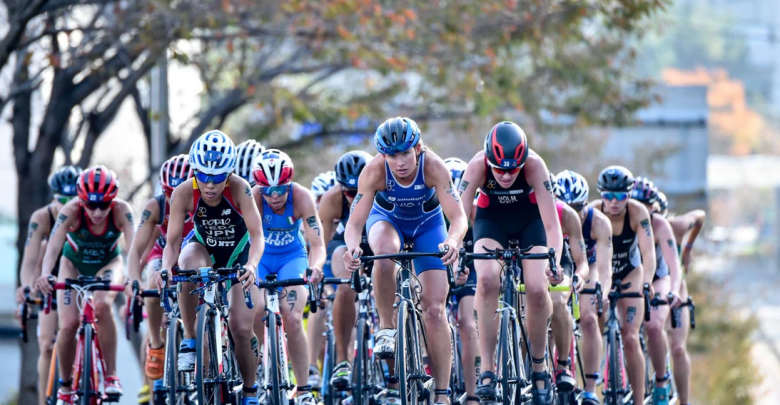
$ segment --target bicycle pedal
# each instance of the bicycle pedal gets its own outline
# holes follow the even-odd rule
[[[120,401],[121,395],[122,394],[106,394],[103,399],[102,403],[117,403]]]

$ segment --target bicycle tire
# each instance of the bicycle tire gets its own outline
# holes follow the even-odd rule
[[[238,363],[235,354],[235,343],[228,327],[228,344],[227,349],[224,354],[224,363],[223,367],[224,379],[224,384],[222,384],[223,399],[226,404],[235,405],[239,405],[241,400],[241,393],[240,393],[243,383],[238,367]]]
[[[52,357],[50,365],[49,380],[47,384],[47,392],[46,405],[56,405],[57,401],[57,394],[59,387],[59,367],[57,351],[55,346],[52,352]]]
[[[271,391],[270,393],[271,405],[287,405],[285,402],[286,395],[283,391],[281,384],[283,380],[280,370],[280,354],[278,329],[276,313],[270,312],[267,319],[268,326],[269,354],[271,365],[269,369],[271,374]]]
[[[94,333],[92,327],[89,323],[85,323],[83,331],[84,337],[83,343],[84,342],[83,354],[84,358],[82,365],[79,391],[81,391],[79,398],[79,405],[92,405],[92,389],[91,385],[92,379],[92,342]]]
[[[335,391],[330,382],[332,371],[334,367],[335,349],[334,333],[332,329],[326,332],[326,341],[325,352],[323,360],[321,388],[320,394],[321,393],[324,405],[336,405],[335,397]]]
[[[167,332],[166,345],[166,357],[165,374],[167,393],[167,404],[174,405],[181,404],[178,392],[178,383],[179,379],[178,371],[176,367],[176,363],[178,356],[178,352],[181,341],[183,339],[180,320],[178,318],[170,320]]]
[[[619,351],[619,344],[617,334],[617,330],[613,328],[608,328],[607,337],[608,353],[609,357],[608,366],[608,383],[607,381],[608,391],[606,396],[605,394],[605,405],[623,405],[622,400],[623,396],[621,392],[622,390],[622,382]]]
[[[216,367],[217,363],[216,342],[215,330],[213,325],[215,320],[213,312],[208,305],[203,304],[200,308],[198,315],[198,326],[196,338],[196,358],[195,369],[198,404],[207,405],[221,405],[221,400],[220,391],[213,382],[207,383],[205,374],[208,373],[208,377],[213,380],[219,373]],[[208,361],[204,359],[205,351],[208,351],[209,356]]]
[[[463,366],[462,361],[460,356],[459,337],[456,324],[453,322],[449,322],[451,345],[452,366],[450,376],[450,382],[449,386],[451,390],[451,403],[454,404],[456,399],[463,393],[462,388],[464,387],[462,374]]]
[[[408,301],[401,300],[398,310],[398,316],[396,344],[396,375],[398,376],[401,401],[401,405],[419,405],[419,398],[418,381],[413,377],[416,371],[416,361],[414,353],[414,340],[411,334],[414,329],[412,325],[413,321],[409,315],[412,310]]]
[[[517,359],[515,347],[509,342],[514,342],[514,329],[511,323],[512,320],[509,311],[503,311],[501,317],[499,333],[499,345],[500,343],[498,362],[501,366],[501,371],[498,379],[501,389],[501,400],[503,405],[514,405],[518,397],[517,390],[519,385]]]
[[[355,377],[352,389],[353,401],[355,405],[369,405],[370,389],[369,385],[371,368],[367,344],[368,344],[369,334],[368,327],[366,319],[358,319],[356,332],[357,350],[354,362],[354,368],[353,373]]]

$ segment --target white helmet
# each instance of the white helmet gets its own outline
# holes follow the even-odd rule
[[[250,186],[254,186],[255,182],[252,173],[253,164],[256,157],[261,154],[265,149],[260,143],[251,139],[243,142],[237,146],[237,157],[236,174],[249,182]]]
[[[315,197],[318,198],[325,194],[329,190],[336,185],[336,176],[334,171],[326,171],[328,172],[321,173],[314,178],[311,184],[311,189]]]
[[[291,183],[293,178],[294,170],[293,162],[287,154],[277,149],[268,149],[255,158],[252,174],[257,185],[261,187],[274,187]]]
[[[554,188],[557,198],[568,204],[584,204],[588,202],[589,188],[587,181],[583,176],[573,171],[565,170],[556,175],[554,181]]]
[[[199,172],[209,175],[219,175],[233,172],[236,164],[236,148],[232,140],[225,134],[218,130],[212,130],[207,132],[202,135],[192,144],[189,154],[189,160],[193,169]]]
[[[468,165],[465,161],[455,157],[444,159],[444,163],[448,170],[450,171],[453,184],[454,184],[455,190],[459,189],[462,178]]]

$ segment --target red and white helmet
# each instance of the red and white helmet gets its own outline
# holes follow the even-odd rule
[[[186,180],[192,177],[193,173],[189,162],[188,155],[180,154],[169,159],[161,165],[160,174],[160,181],[163,189],[166,194],[171,194],[174,188]]]
[[[90,168],[82,172],[77,183],[77,193],[80,199],[86,203],[109,203],[113,201],[117,195],[118,189],[118,181],[114,172],[102,165],[98,165]]]
[[[255,158],[252,174],[257,185],[261,187],[271,187],[285,185],[291,183],[293,178],[294,170],[293,162],[287,154],[277,149],[268,149]]]

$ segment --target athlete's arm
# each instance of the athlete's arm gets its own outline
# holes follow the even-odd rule
[[[45,222],[48,222],[48,217],[47,208],[44,207],[35,211],[30,219],[28,227],[28,233],[23,254],[22,263],[20,274],[20,286],[17,295],[17,303],[23,303],[24,299],[23,291],[25,287],[30,287],[40,275],[40,268],[38,265],[42,256],[42,243],[45,239],[47,235],[46,233],[52,225],[46,226]]]
[[[155,245],[157,240],[160,238],[161,234],[159,230],[155,227],[151,237],[146,244],[146,246],[140,256],[140,263],[141,269],[144,269],[146,265],[146,260],[149,256]],[[138,238],[138,233],[136,230],[136,234],[135,238]]]
[[[79,220],[79,215],[80,203],[77,199],[73,199],[64,206],[60,211],[57,220],[53,226],[50,236],[49,236],[41,271],[41,276],[36,282],[36,288],[43,293],[47,294],[51,293],[51,286],[47,279],[51,274],[61,253],[63,245],[66,239],[69,228]]]
[[[641,204],[630,199],[627,209],[632,211],[630,215],[632,222],[635,221],[636,225],[630,224],[635,231],[639,246],[642,259],[642,265],[644,273],[644,284],[652,284],[652,280],[657,266],[655,254],[655,248],[653,231],[648,210]]]
[[[114,219],[119,229],[123,234],[125,245],[129,250],[132,247],[135,234],[135,229],[133,213],[132,209],[127,202],[117,199],[115,202],[115,212]]]
[[[660,244],[661,254],[669,269],[671,280],[671,290],[677,297],[677,293],[680,289],[682,277],[677,258],[677,247],[672,228],[668,221],[659,215],[653,216],[653,228],[655,232],[656,241]]]
[[[477,189],[483,185],[486,177],[485,168],[484,152],[478,152],[469,163],[459,186],[459,191],[463,202],[464,212],[469,214],[469,220],[472,226],[475,219],[474,199],[470,196],[476,195]]]
[[[562,250],[563,238],[560,223],[557,216],[557,212],[550,174],[544,161],[535,153],[531,153],[520,175],[525,175],[528,183],[534,188],[534,192],[545,230],[548,248],[554,248],[556,255],[556,261],[560,269],[560,261]]]
[[[177,262],[180,253],[183,228],[186,217],[186,213],[193,210],[192,201],[192,183],[195,179],[189,179],[173,190],[170,200],[170,215],[168,225],[166,243],[163,253],[162,264],[161,269],[171,270]],[[162,282],[158,279],[158,287],[162,289]]]
[[[360,261],[355,258],[363,254],[360,246],[362,239],[362,233],[371,210],[376,193],[384,186],[385,166],[385,158],[377,158],[371,160],[362,171],[358,181],[358,191],[352,203],[350,216],[345,228],[345,242],[347,246],[347,250],[344,255],[345,267],[351,271],[355,271],[359,269],[360,265]]]
[[[305,234],[310,246],[308,257],[309,266],[312,270],[312,279],[316,284],[322,277],[322,268],[326,259],[326,252],[323,235],[323,225],[316,210],[316,203],[313,196],[309,190],[297,184],[293,184],[293,200],[296,206],[294,210],[296,214],[303,218]]]
[[[562,211],[562,228],[566,229],[569,239],[569,244],[572,257],[576,266],[575,274],[577,274],[580,282],[574,287],[579,291],[584,285],[583,281],[587,279],[589,275],[589,267],[587,257],[587,247],[584,241],[581,222],[579,216],[575,210],[567,205],[565,205]]]
[[[128,285],[132,285],[132,281],[139,281],[139,285],[142,290],[144,286],[140,282],[142,276],[142,263],[144,256],[144,251],[149,243],[156,228],[155,225],[159,219],[159,207],[156,199],[152,197],[146,204],[143,210],[138,229],[128,252],[127,266],[128,270]]]
[[[254,283],[257,267],[264,253],[265,243],[261,217],[248,182],[236,175],[230,175],[230,184],[232,195],[237,196],[236,200],[240,208],[252,242],[249,250],[247,263],[244,266],[247,271],[239,279],[243,284],[244,291],[248,291]]]
[[[334,235],[334,222],[339,219],[343,213],[339,212],[342,208],[341,200],[343,198],[339,185],[337,185],[323,195],[318,210],[318,215],[322,225],[323,241],[326,247]]]
[[[683,246],[681,256],[682,264],[686,272],[688,271],[688,267],[690,264],[692,248],[695,241],[703,228],[704,222],[706,218],[706,213],[702,210],[694,210],[684,215],[687,235],[685,239],[685,243]]]
[[[444,164],[442,159],[433,153],[429,152],[424,155],[425,163],[425,178],[428,185],[434,187],[443,211],[450,224],[447,237],[440,246],[440,248],[447,246],[448,250],[441,259],[446,266],[453,263],[458,260],[458,246],[462,241],[468,229],[468,222],[461,199],[460,194],[455,188],[451,178],[451,174]]]
[[[593,214],[591,234],[596,241],[596,267],[598,271],[598,279],[601,283],[605,298],[611,289],[612,279],[612,258],[613,254],[612,235],[612,227],[611,223],[601,211],[594,209]]]

